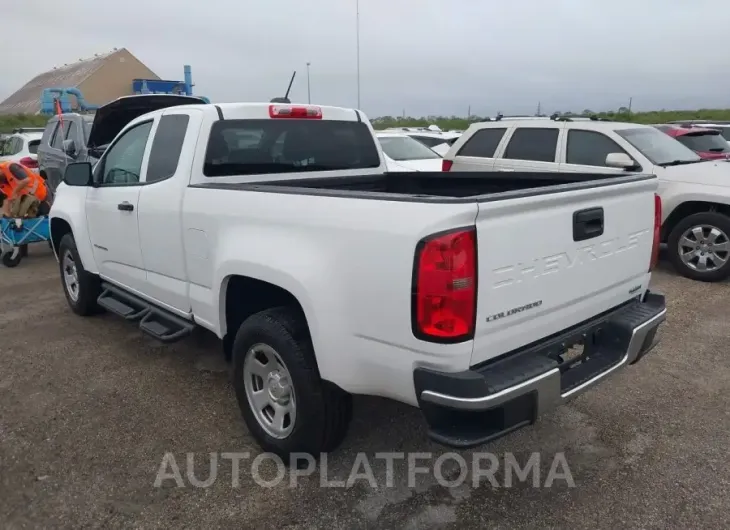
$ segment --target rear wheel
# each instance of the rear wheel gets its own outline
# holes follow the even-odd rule
[[[730,217],[716,212],[703,212],[691,215],[679,222],[670,233],[668,240],[669,257],[677,271],[684,276],[694,280],[709,282],[721,281],[730,276]]]
[[[60,241],[58,254],[60,271],[63,289],[68,303],[72,310],[79,315],[87,316],[101,311],[96,301],[101,292],[100,281],[97,276],[86,271],[83,266],[72,234],[68,233]]]
[[[280,307],[262,311],[246,319],[237,331],[232,350],[233,384],[244,419],[252,435],[264,450],[277,454],[286,462],[292,453],[307,453],[317,457],[320,453],[334,450],[346,436],[352,412],[352,399],[350,395],[320,377],[305,319],[297,309]]]

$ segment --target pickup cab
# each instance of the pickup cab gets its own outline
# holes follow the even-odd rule
[[[352,412],[352,394],[380,395],[421,408],[432,439],[455,448],[478,445],[533,422],[541,413],[572,398],[618,370],[641,359],[656,344],[656,333],[666,314],[664,297],[648,289],[658,250],[660,203],[656,198],[657,180],[651,175],[602,175],[571,173],[417,172],[389,173],[369,120],[358,110],[305,104],[183,104],[141,115],[125,125],[93,168],[88,162],[69,164],[51,212],[51,235],[69,308],[83,317],[104,309],[135,323],[145,333],[164,342],[178,341],[200,326],[219,336],[232,368],[233,385],[245,423],[263,449],[285,456],[297,451],[317,454],[335,449],[345,437]]]

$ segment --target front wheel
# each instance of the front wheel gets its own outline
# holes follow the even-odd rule
[[[277,454],[286,462],[292,453],[307,453],[317,458],[320,453],[334,450],[345,437],[352,414],[352,396],[323,379],[319,375],[306,321],[297,309],[280,307],[262,311],[246,319],[237,331],[232,350],[232,367],[233,383],[240,408],[250,432],[264,450]]]
[[[721,281],[730,276],[730,217],[716,212],[703,212],[691,215],[680,221],[673,229],[668,238],[669,257],[677,271],[685,277],[695,280],[709,282]]]
[[[97,301],[101,291],[100,281],[97,276],[86,271],[80,259],[73,235],[67,233],[60,241],[58,254],[60,271],[63,289],[68,303],[72,310],[77,314],[83,316],[94,314],[100,311]]]

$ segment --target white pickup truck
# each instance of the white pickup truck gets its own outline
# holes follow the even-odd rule
[[[264,449],[284,456],[298,451],[316,454],[334,449],[344,438],[352,412],[351,394],[380,395],[422,408],[432,439],[454,447],[476,446],[535,421],[539,414],[573,397],[650,351],[666,312],[664,297],[647,289],[658,249],[660,203],[656,200],[657,178],[644,175],[613,176],[570,173],[459,173],[419,172],[386,174],[384,160],[368,119],[358,110],[285,104],[176,104],[114,125],[121,129],[96,166],[81,162],[68,165],[51,212],[52,243],[59,261],[63,288],[72,311],[85,316],[104,309],[136,323],[144,333],[163,341],[179,340],[199,325],[218,335],[231,362],[234,386],[242,413],[251,433]]]

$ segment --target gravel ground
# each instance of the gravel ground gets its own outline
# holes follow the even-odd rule
[[[259,451],[241,419],[217,342],[204,334],[169,347],[142,336],[134,326],[109,315],[82,320],[68,310],[61,291],[56,265],[48,249],[40,246],[16,269],[0,269],[0,528],[104,527],[169,528],[566,528],[730,528],[730,464],[728,460],[730,367],[727,345],[730,338],[728,284],[703,284],[684,280],[665,267],[654,275],[654,286],[668,296],[669,314],[660,345],[647,359],[529,427],[485,447],[459,453],[470,467],[474,454],[490,451],[501,463],[494,480],[473,488],[471,476],[458,487],[446,487],[429,472],[411,484],[404,464],[397,460],[391,485],[386,483],[384,460],[375,460],[375,452],[433,452],[433,459],[418,462],[433,469],[435,457],[448,451],[427,441],[418,410],[375,398],[356,398],[352,427],[343,447],[328,458],[326,476],[321,468],[291,488],[290,476],[268,488],[256,484],[251,471],[255,467],[263,479],[274,481],[277,467],[267,458],[260,468],[251,465]],[[539,487],[515,477],[508,488],[504,457],[508,451],[523,466],[540,451]],[[322,488],[320,482],[347,479],[360,451],[366,454],[378,486],[359,479],[350,487]],[[564,475],[545,488],[555,456],[561,453],[574,486]],[[235,478],[231,460],[211,456],[226,452],[249,453]],[[171,474],[180,469],[180,483],[171,477],[154,486],[160,468]],[[445,467],[444,480],[459,479],[453,458]],[[194,486],[209,477],[211,461],[216,474],[210,487]],[[194,466],[187,466],[187,454],[192,453]]]

